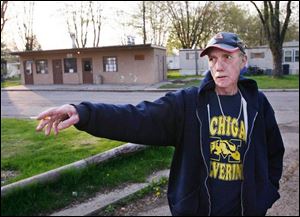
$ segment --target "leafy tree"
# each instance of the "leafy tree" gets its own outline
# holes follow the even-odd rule
[[[264,29],[265,34],[273,57],[273,61],[274,65],[273,74],[274,77],[278,77],[282,76],[283,72],[282,67],[282,55],[283,57],[282,47],[285,37],[289,23],[290,17],[292,13],[291,8],[291,1],[287,2],[285,10],[285,16],[282,20],[280,16],[284,14],[280,12],[280,0],[273,3],[270,1],[263,1],[263,9],[259,9],[255,2],[251,1],[257,11]]]

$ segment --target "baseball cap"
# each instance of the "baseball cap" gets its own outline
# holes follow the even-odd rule
[[[224,50],[228,52],[233,52],[239,50],[241,50],[245,55],[245,46],[244,44],[238,36],[237,34],[229,32],[221,32],[217,34],[211,39],[210,40],[204,50],[201,52],[200,57],[206,55],[208,50],[213,47],[218,48],[222,50]]]

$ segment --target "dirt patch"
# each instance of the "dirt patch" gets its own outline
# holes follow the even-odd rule
[[[18,174],[19,176],[19,172],[10,170],[1,170],[1,185],[2,187],[3,183],[4,185],[7,180],[17,176]]]
[[[98,216],[138,216],[140,212],[141,213],[144,213],[150,210],[163,205],[167,205],[167,185],[159,189],[159,191],[153,192],[146,194],[143,198],[139,199],[129,202],[124,202],[124,204],[118,204],[114,207],[110,206],[96,214]]]

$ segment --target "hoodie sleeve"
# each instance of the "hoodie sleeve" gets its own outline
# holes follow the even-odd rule
[[[265,118],[266,134],[268,148],[269,178],[273,185],[278,189],[279,189],[279,181],[281,177],[282,173],[283,165],[284,146],[280,131],[278,125],[276,121],[275,114],[273,109],[265,96],[264,97],[264,114]]]
[[[80,121],[74,126],[80,130],[85,131],[90,134],[95,136],[100,137],[127,142],[150,145],[171,145],[175,146],[179,141],[179,137],[181,133],[180,124],[183,118],[183,104],[182,95],[179,91],[175,93],[169,93],[165,96],[153,102],[144,101],[135,106],[130,104],[126,105],[116,105],[99,103],[95,104],[88,102],[83,102],[78,105],[74,105],[79,115]]]

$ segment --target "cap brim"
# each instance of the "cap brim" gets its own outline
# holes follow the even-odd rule
[[[207,51],[212,48],[217,48],[223,50],[227,52],[234,52],[240,49],[238,48],[240,47],[235,47],[225,44],[215,44],[207,47],[201,52],[200,57],[202,57],[207,54]]]

